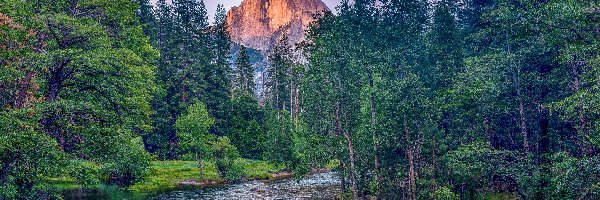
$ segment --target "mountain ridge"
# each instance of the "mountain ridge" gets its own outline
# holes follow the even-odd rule
[[[287,34],[291,44],[298,42],[303,38],[305,30],[311,22],[315,21],[314,15],[329,10],[325,3],[320,0],[245,0],[238,6],[232,7],[227,14],[227,20],[232,41],[238,44],[261,51],[269,51],[282,34]]]

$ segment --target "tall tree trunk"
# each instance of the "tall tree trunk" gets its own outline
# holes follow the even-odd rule
[[[341,172],[340,177],[340,181],[341,191],[344,192],[345,192],[347,188],[345,170],[346,170],[345,163],[343,160],[343,156],[341,157],[340,158],[340,170]]]
[[[297,127],[298,120],[298,117],[300,113],[299,93],[300,91],[299,87],[296,84],[295,101],[294,109],[295,111],[294,122]]]
[[[520,119],[520,124],[521,134],[523,138],[523,146],[526,152],[529,153],[530,151],[527,126],[525,112],[522,93],[521,89],[520,76],[520,68],[516,66],[514,67],[516,67],[515,72],[516,73],[513,73],[515,84],[515,88],[517,93],[518,103],[518,107]]]
[[[526,120],[523,102],[520,92],[519,93],[519,109],[521,128],[521,132],[523,139],[523,144],[526,152],[530,152],[530,149],[528,135]]]
[[[186,101],[187,103],[187,92],[186,83],[185,83],[187,79],[187,75],[184,73],[182,81],[181,90],[181,102],[185,103]]]
[[[543,193],[544,189],[548,187],[548,182],[549,178],[548,174],[552,173],[551,172],[548,165],[550,161],[546,158],[548,157],[547,153],[549,152],[549,129],[548,112],[544,106],[540,104],[539,107],[539,115],[540,137],[539,142],[538,147],[539,145],[540,163],[539,161],[540,170],[542,177],[538,180],[540,180],[540,185],[539,183],[541,189],[536,198],[537,199],[547,199],[544,192]]]
[[[414,147],[410,146],[406,143],[406,152],[408,161],[409,173],[409,179],[408,198],[411,200],[416,200],[416,189],[417,191],[416,182],[416,176],[414,160]],[[407,117],[405,114],[404,119],[404,124],[405,140],[410,143],[411,139],[410,134],[406,117]]]
[[[375,178],[376,184],[376,188],[379,184],[379,168],[378,147],[378,142],[376,133],[376,129],[375,129],[377,121],[376,116],[375,103],[374,84],[373,75],[373,71],[371,68],[371,72],[369,74],[370,98],[369,96],[370,102],[370,106],[371,120],[370,129],[372,137],[373,143],[373,148],[374,168]]]
[[[353,198],[355,199],[359,199],[359,194],[357,182],[356,177],[357,179],[355,164],[355,154],[353,145],[352,140],[348,131],[344,131],[344,136],[346,140],[347,144],[349,160],[349,162],[351,173],[352,188]]]
[[[437,136],[436,138],[437,133],[435,133],[433,134],[432,143],[433,141],[432,147],[432,151],[431,155],[432,165],[431,170],[432,168],[432,179],[433,191],[437,190],[437,184],[436,180],[437,176],[437,164],[436,159],[437,159],[436,155],[437,143]]]
[[[416,184],[416,176],[414,160],[414,151],[412,147],[408,147],[410,148],[406,151],[409,163],[409,199],[412,200],[416,200],[416,189],[417,191]]]
[[[580,66],[577,62],[577,57],[573,56],[574,61],[570,63],[571,68],[571,72],[573,76],[572,91],[574,93],[578,93],[581,89],[581,79],[579,70]],[[588,135],[587,121],[586,117],[583,112],[579,112],[578,115],[580,125],[576,128],[578,129],[579,133],[584,135]],[[584,142],[581,142],[580,147],[582,153],[587,155],[591,153],[592,151],[588,144]]]
[[[347,148],[348,152],[349,166],[353,197],[353,199],[359,199],[359,194],[357,182],[356,178],[355,159],[355,154],[353,145],[351,137],[348,131],[346,130],[342,130],[342,128],[340,118],[340,108],[339,104],[337,104],[335,110],[336,130],[338,133],[338,135],[343,135],[346,141]]]
[[[70,61],[61,61],[55,64],[50,71],[47,82],[47,91],[45,95],[45,102],[52,102],[56,101],[59,97],[59,93],[63,86],[63,82],[65,78],[68,74],[66,73],[64,68]],[[65,137],[59,125],[55,124],[59,117],[56,113],[52,112],[49,116],[42,119],[41,123],[44,127],[50,136],[54,137],[58,142],[61,149],[65,150]]]
[[[294,111],[293,94],[293,83],[291,77],[290,80],[290,87],[289,85],[290,94],[289,99],[290,97],[290,105],[289,103],[290,111],[290,122],[293,122]]]

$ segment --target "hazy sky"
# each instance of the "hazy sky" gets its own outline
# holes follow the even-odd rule
[[[204,1],[206,5],[209,16],[209,19],[212,21],[214,18],[214,14],[216,10],[217,5],[219,4],[223,4],[228,11],[232,6],[237,6],[241,4],[242,0],[204,0]],[[326,3],[330,10],[335,11],[335,7],[342,1],[340,0],[321,0],[325,3]],[[158,0],[150,0],[154,3]],[[168,3],[171,0],[167,0]]]

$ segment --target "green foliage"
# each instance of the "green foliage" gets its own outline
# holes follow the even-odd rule
[[[258,104],[258,102],[253,95],[242,95],[234,98],[232,104],[232,110],[230,122],[230,131],[228,135],[233,145],[237,147],[242,157],[256,159],[260,159],[268,143],[264,142],[267,140],[263,126],[265,119],[265,112]]]
[[[128,187],[128,189],[136,192],[149,193],[173,190],[177,188],[181,180],[192,180],[201,181],[197,163],[196,161],[155,161],[151,163],[150,172],[144,176],[142,180],[133,185]],[[204,162],[204,180],[213,181],[220,181],[220,175],[214,162]]]
[[[255,86],[254,77],[254,68],[250,62],[250,58],[247,51],[247,47],[241,46],[236,62],[236,88],[240,94],[245,95],[253,94]]]
[[[69,166],[69,173],[68,173],[70,177],[72,177],[75,181],[75,183],[84,187],[90,187],[95,186],[100,184],[99,176],[98,167],[85,161],[81,160],[73,160]]]
[[[209,133],[209,131],[215,120],[209,116],[206,106],[203,103],[197,102],[190,105],[185,113],[177,119],[176,125],[178,137],[181,139],[181,147],[183,151],[193,154],[196,160],[201,160],[210,155],[211,150],[210,146],[210,142],[214,140],[215,136]]]
[[[432,195],[432,199],[441,200],[459,200],[460,198],[460,196],[454,193],[450,188],[446,187],[441,187],[434,191]]]
[[[552,156],[553,163],[551,167],[551,176],[550,185],[547,189],[548,199],[594,199],[599,198],[600,190],[599,184],[600,182],[600,170],[600,161],[597,156],[590,158],[578,158],[572,157],[566,153],[557,153]]]
[[[170,4],[163,0],[159,0],[155,9],[155,24],[154,28],[155,35],[152,39],[155,46],[161,53],[157,63],[157,76],[156,85],[161,86],[151,107],[156,111],[152,118],[155,122],[153,133],[145,136],[144,141],[147,149],[162,159],[174,159],[179,157],[175,123],[179,117],[192,102],[199,101],[204,102],[210,114],[216,121],[210,132],[217,135],[224,135],[230,132],[231,107],[230,102],[232,82],[231,78],[232,72],[229,61],[230,57],[229,53],[231,44],[228,31],[228,26],[225,20],[226,14],[222,6],[216,14],[214,24],[209,26],[206,8],[203,1],[187,0],[176,0]]]
[[[10,54],[19,53],[18,57],[2,57],[2,75],[16,75],[15,79],[1,82],[14,89],[10,100],[3,99],[1,106],[9,112],[17,111],[14,119],[37,118],[26,126],[28,130],[22,137],[34,137],[17,139],[19,143],[35,142],[42,155],[30,164],[29,168],[39,171],[31,180],[22,182],[33,192],[38,191],[37,184],[45,182],[36,176],[55,177],[56,168],[63,168],[69,165],[62,164],[66,158],[78,158],[97,162],[103,167],[101,171],[110,183],[130,183],[145,174],[148,158],[139,137],[152,129],[149,118],[152,111],[149,103],[155,88],[153,87],[154,67],[150,64],[159,54],[150,45],[148,38],[143,33],[135,13],[137,6],[135,2],[127,0],[109,1],[2,1],[0,12],[6,14],[15,25],[7,26],[11,29],[19,30],[6,41],[10,44],[15,41],[26,42],[21,51],[14,51]],[[82,176],[89,170],[79,168],[73,170],[71,175],[83,184],[96,182]],[[19,174],[28,177],[30,173],[23,169]],[[27,167],[27,164],[19,164],[19,167]],[[53,162],[52,166],[43,162]],[[17,110],[30,110],[23,113]],[[2,52],[11,52],[9,48]],[[32,147],[22,145],[26,149]],[[69,173],[66,169],[61,173]]]
[[[293,129],[287,111],[280,111],[270,110],[265,125],[266,129],[266,134],[268,139],[266,148],[264,152],[264,158],[269,161],[274,163],[281,164],[287,167],[291,167],[294,158],[293,153],[292,133]]]
[[[236,147],[232,145],[229,138],[225,136],[218,138],[212,145],[213,150],[212,150],[216,165],[219,172],[222,178],[228,181],[236,181],[240,179],[243,174],[242,167],[235,161],[241,157],[238,152]]]
[[[49,177],[58,176],[66,172],[66,165],[68,167],[67,156],[58,146],[55,140],[44,134],[36,131],[38,126],[37,121],[39,117],[36,113],[35,108],[6,111],[0,111],[0,153],[0,159],[2,164],[0,167],[0,199],[15,199],[19,198],[28,199],[47,198],[48,185],[45,178]]]
[[[471,190],[469,195],[476,195],[475,190],[479,188],[496,187],[503,184],[510,187],[507,189],[512,192],[516,192],[523,198],[527,198],[534,195],[537,191],[531,185],[536,184],[539,176],[534,164],[524,153],[502,150],[494,150],[490,148],[488,144],[477,142],[475,143],[459,147],[457,150],[449,152],[446,159],[447,167],[453,179],[465,186],[467,190]]]

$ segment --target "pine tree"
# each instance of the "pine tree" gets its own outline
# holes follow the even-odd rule
[[[253,67],[250,62],[250,58],[247,51],[248,51],[246,47],[242,46],[239,52],[238,57],[236,61],[237,89],[243,95],[255,94],[254,93],[255,84],[254,79],[254,71]]]
[[[265,85],[265,89],[270,102],[272,102],[276,110],[284,110],[290,108],[290,89],[289,85],[290,75],[290,71],[293,65],[291,47],[288,41],[287,35],[283,35],[278,41],[269,56],[269,65],[266,72],[267,76]]]
[[[232,73],[232,69],[229,62],[230,56],[231,43],[228,30],[228,26],[226,20],[226,12],[223,5],[218,5],[213,25],[209,28],[211,57],[211,66],[206,69],[205,79],[206,79],[208,85],[205,91],[205,101],[212,116],[217,119],[212,131],[220,135],[222,135],[228,132],[228,125],[227,120],[230,119],[230,113],[231,82],[230,78]]]
[[[138,3],[139,7],[137,13],[138,18],[140,23],[142,27],[143,32],[148,36],[154,39],[155,35],[155,34],[153,29],[155,25],[155,19],[152,6],[149,0],[138,0]]]
[[[153,116],[154,126],[153,133],[143,137],[148,151],[157,155],[163,159],[171,158],[172,159],[177,157],[177,146],[175,142],[177,139],[176,131],[174,125],[179,112],[179,100],[176,99],[178,90],[175,77],[177,70],[177,52],[175,49],[176,40],[172,37],[175,35],[175,17],[172,6],[167,4],[166,0],[159,0],[155,11],[156,15],[156,25],[154,28],[156,35],[154,42],[157,49],[161,52],[157,67],[157,84],[159,88],[152,105],[155,112]]]

